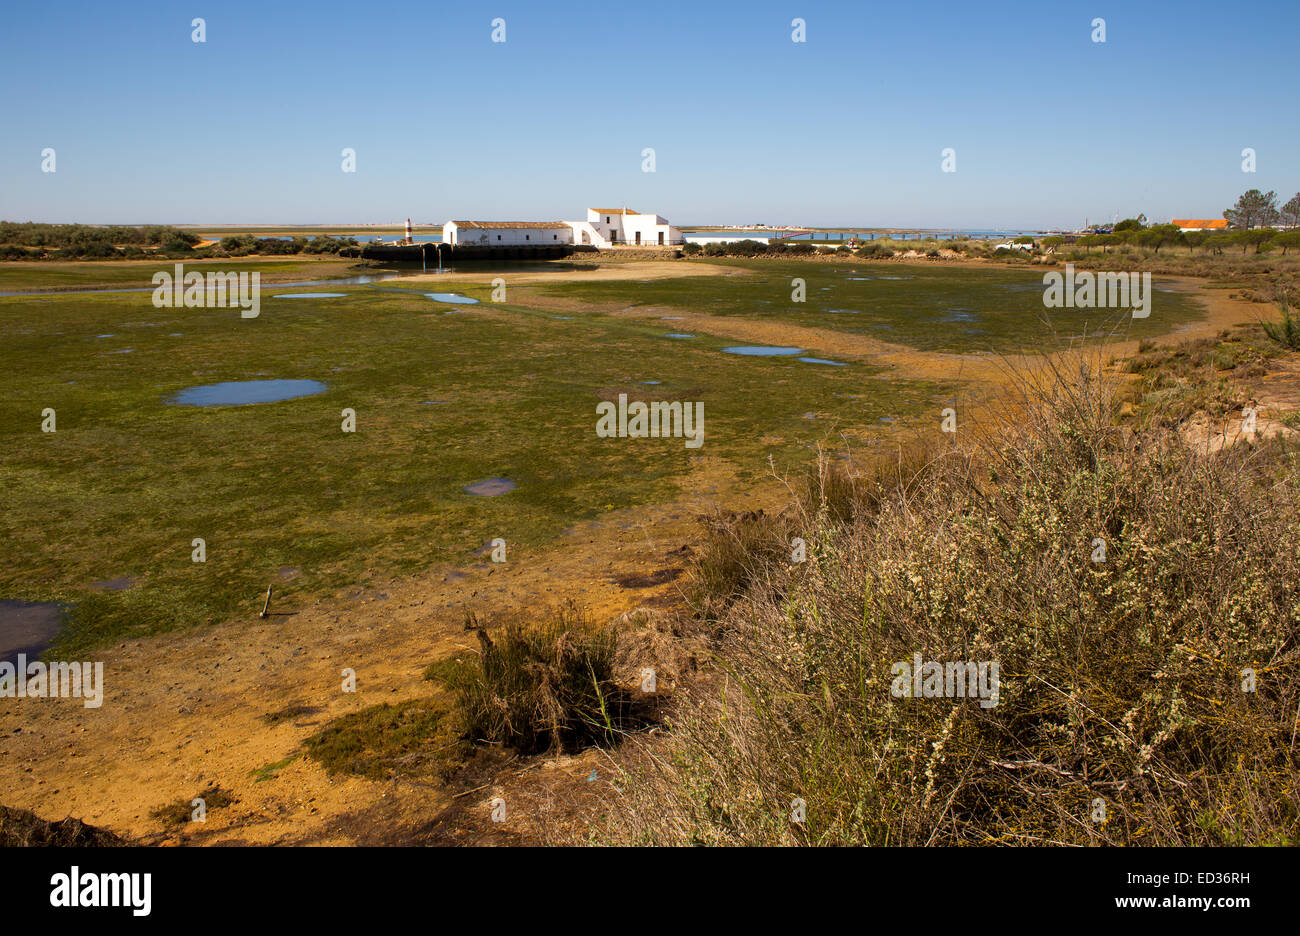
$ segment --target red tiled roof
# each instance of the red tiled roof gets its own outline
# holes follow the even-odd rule
[[[1228,227],[1228,221],[1225,219],[1171,219],[1171,224],[1184,228],[1193,227],[1197,227],[1211,229],[1224,229]]]

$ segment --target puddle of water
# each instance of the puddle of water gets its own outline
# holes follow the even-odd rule
[[[425,400],[422,405],[448,405],[450,401],[436,400]]]
[[[132,586],[135,582],[134,576],[121,576],[116,578],[93,583],[92,582],[91,589],[97,591],[122,591]]]
[[[979,320],[979,315],[972,310],[959,308],[947,309],[947,314],[939,318],[938,321],[943,322],[973,322]]]
[[[95,337],[100,338],[111,338],[116,336],[113,334],[102,334]]]
[[[332,298],[345,297],[347,294],[335,293],[323,293],[302,293],[280,294],[272,296],[273,298],[310,299],[315,298]]]
[[[824,365],[837,366],[847,366],[847,362],[838,362],[830,360],[811,357],[801,357],[797,359],[802,362]]]
[[[64,616],[63,608],[54,603],[11,600],[0,600],[0,660],[16,663],[17,656],[21,653],[32,661],[45,650],[57,634]]]
[[[859,310],[837,309],[831,309],[826,311],[829,314],[860,314]]]
[[[273,402],[319,394],[327,389],[325,384],[312,380],[273,379],[267,380],[222,382],[216,384],[186,388],[166,402],[172,404],[201,406],[224,405],[240,405]]]
[[[425,296],[439,302],[458,304],[478,304],[479,300],[453,293],[426,293]]]
[[[696,336],[692,334],[680,333],[668,333],[666,337],[673,338],[682,339],[693,338]]]
[[[573,316],[562,316],[556,315],[558,316],[552,316],[553,319],[560,320],[572,320]]]
[[[683,318],[683,316],[660,316],[660,320],[679,320]]]
[[[748,356],[788,356],[801,355],[806,353],[805,349],[779,346],[735,346],[722,349],[726,353]]]
[[[122,349],[106,352],[108,354],[123,354],[132,353],[134,349]]]
[[[639,383],[646,385],[659,385],[662,381],[654,380],[644,380]]]
[[[515,482],[502,478],[491,478],[463,487],[464,492],[474,495],[487,497],[503,495],[513,490],[516,486]]]

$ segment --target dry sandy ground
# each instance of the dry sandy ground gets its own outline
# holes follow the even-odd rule
[[[508,285],[619,280],[653,280],[689,276],[719,276],[734,273],[732,269],[712,264],[688,264],[678,261],[653,261],[603,262],[594,269],[568,269],[516,271],[491,274],[491,278],[503,277]],[[483,273],[457,272],[416,274],[387,282],[421,284],[455,282],[469,282],[482,283],[485,277]],[[581,258],[574,258],[572,262],[582,264]]]
[[[726,466],[706,457],[675,502],[651,508],[616,512],[568,531],[562,543],[536,554],[511,553],[507,564],[433,570],[423,576],[293,609],[291,614],[227,622],[210,628],[119,645],[98,655],[104,661],[106,689],[102,707],[89,711],[76,699],[0,700],[0,801],[57,820],[69,815],[128,836],[166,843],[350,843],[400,839],[437,823],[453,803],[451,789],[435,784],[328,777],[312,760],[300,757],[262,781],[253,772],[293,756],[305,738],[336,717],[382,702],[398,702],[432,694],[421,672],[428,663],[477,644],[462,628],[467,610],[483,616],[534,609],[575,596],[602,622],[675,593],[675,584],[625,588],[615,577],[681,567],[680,547],[693,540],[696,518],[718,502],[748,509],[776,500],[777,490],[737,489]],[[237,801],[172,834],[148,815],[153,808],[192,798],[213,783],[234,794]],[[270,727],[260,717],[293,706],[307,706],[315,711]],[[487,788],[456,806],[487,813],[492,791]],[[356,670],[358,687],[354,695],[342,692],[342,668]]]
[[[421,674],[427,663],[473,645],[462,627],[465,613],[511,613],[576,597],[600,621],[673,596],[676,586],[623,587],[615,577],[681,567],[680,548],[694,539],[697,517],[718,505],[749,509],[782,502],[778,484],[743,487],[733,482],[727,464],[705,457],[673,503],[610,514],[568,532],[559,545],[529,554],[512,553],[508,563],[457,570],[439,568],[414,578],[296,608],[272,608],[282,614],[123,644],[104,651],[106,691],[102,708],[86,710],[79,700],[0,700],[0,802],[55,820],[70,816],[133,837],[165,843],[347,843],[418,840],[423,829],[442,828],[442,841],[484,841],[489,799],[502,789],[493,785],[453,801],[452,790],[437,784],[328,777],[315,762],[297,755],[303,739],[336,717],[382,702],[398,702],[431,694]],[[690,314],[686,326],[696,331],[764,343],[795,344],[828,354],[873,360],[906,375],[969,379],[972,390],[986,394],[1006,376],[997,361],[987,356],[927,354],[829,330]],[[236,803],[172,833],[148,815],[153,808],[192,798],[213,783],[236,795]],[[1207,304],[1209,317],[1170,336],[1168,340],[1192,337],[1260,318],[1260,308],[1188,282]],[[517,282],[682,275],[681,263],[642,262],[628,269],[506,275]],[[602,755],[544,761],[528,778],[541,792],[531,802],[546,803],[548,783],[581,783]],[[260,717],[293,706],[307,706],[307,713],[269,727]],[[358,692],[341,692],[343,667],[357,672]],[[294,760],[260,781],[253,772],[288,759]],[[688,275],[706,275],[707,266],[691,264]],[[443,282],[467,275],[412,277]]]

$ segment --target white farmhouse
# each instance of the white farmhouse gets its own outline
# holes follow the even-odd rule
[[[684,241],[680,230],[670,225],[666,219],[658,215],[642,213],[626,208],[588,208],[586,221],[567,222],[572,230],[572,242],[576,245],[589,245],[602,248],[618,245],[645,246],[658,246],[679,245]]]
[[[569,222],[532,222],[518,221],[496,222],[460,220],[447,222],[443,227],[442,242],[452,246],[510,247],[519,246],[552,246],[573,243],[573,231]]]

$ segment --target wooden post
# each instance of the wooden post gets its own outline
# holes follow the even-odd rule
[[[265,618],[268,616],[269,606],[272,594],[272,586],[268,586],[264,604],[264,607],[260,613],[258,618]]]

